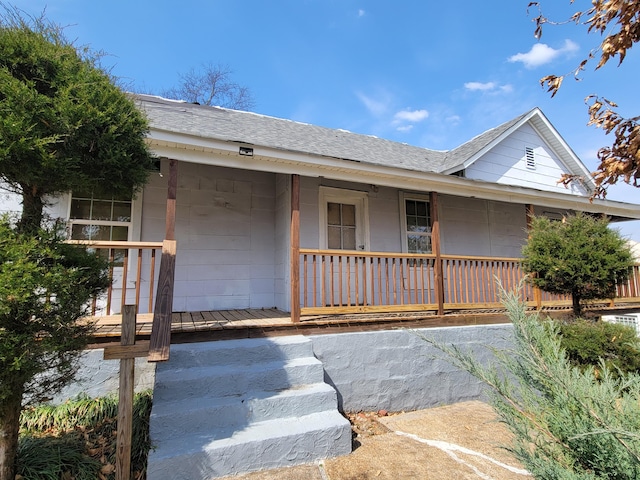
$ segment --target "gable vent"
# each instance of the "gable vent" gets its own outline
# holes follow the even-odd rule
[[[534,149],[531,147],[525,147],[525,151],[526,167],[530,169],[535,169],[536,167]]]

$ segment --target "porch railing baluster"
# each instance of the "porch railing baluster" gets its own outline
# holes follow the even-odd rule
[[[419,254],[308,249],[301,249],[300,253],[303,257],[304,287],[302,313],[307,315],[332,313],[367,312],[438,311],[438,302],[435,294],[440,287],[436,283],[436,257],[431,254]],[[511,290],[519,284],[523,277],[520,259],[476,256],[441,255],[444,288],[445,310],[500,307],[500,295],[494,280],[499,279],[505,289]],[[618,298],[637,298],[640,293],[640,265],[634,267],[628,281],[617,288]],[[542,306],[571,306],[571,298],[567,295],[554,295],[542,293]],[[533,306],[535,302],[530,294],[533,290],[525,285],[525,299]],[[313,286],[308,284],[308,269],[312,270]],[[319,302],[316,281],[320,282]]]
[[[89,249],[93,250],[99,255],[103,255],[109,260],[108,275],[110,282],[106,295],[91,299],[90,309],[92,316],[101,316],[119,314],[129,298],[133,295],[138,306],[138,313],[152,313],[156,282],[155,276],[156,258],[156,252],[162,249],[162,242],[95,241],[75,240],[68,240],[67,243],[84,246]],[[149,287],[145,291],[149,296],[147,312],[141,312],[141,305],[140,298],[145,281]],[[132,286],[129,281],[129,270],[135,273],[135,279]],[[114,299],[114,293],[120,288],[120,301]],[[114,279],[117,271],[120,278]],[[143,278],[148,272],[148,279]],[[149,265],[144,265],[147,260]]]

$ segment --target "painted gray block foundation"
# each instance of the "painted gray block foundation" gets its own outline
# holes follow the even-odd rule
[[[93,349],[84,351],[80,359],[79,368],[75,382],[66,387],[52,399],[50,403],[59,404],[67,400],[83,395],[94,398],[118,393],[120,360],[103,360],[104,349]],[[135,364],[135,382],[134,387],[136,392],[154,388],[155,363],[148,363],[146,358],[137,358]]]
[[[456,369],[444,360],[444,354],[408,330],[388,331],[336,334],[309,336],[313,343],[314,354],[323,364],[325,372],[325,381],[334,387],[338,393],[339,408],[343,411],[369,411],[383,409],[390,411],[414,410],[474,399],[483,398],[483,385],[467,373]],[[455,345],[462,349],[472,349],[484,364],[493,357],[487,346],[503,349],[512,346],[512,325],[503,325],[435,328],[417,330],[422,334],[439,342]]]
[[[348,453],[350,449],[350,428],[335,406],[344,411],[366,411],[371,410],[408,411],[483,397],[483,386],[471,376],[452,367],[439,351],[408,330],[386,331],[209,342],[173,345],[170,362],[158,364],[159,378],[155,385],[151,435],[158,448],[151,454],[149,479],[207,479],[239,472],[303,463]],[[512,325],[421,329],[417,331],[440,342],[472,350],[485,364],[493,358],[486,346],[500,349],[512,346]],[[79,382],[69,387],[54,400],[60,402],[82,393],[93,397],[117,392],[119,361],[102,361],[103,350],[90,350],[83,355]],[[153,387],[156,366],[138,358],[136,364],[136,390]],[[159,435],[164,435],[165,440],[157,441]]]

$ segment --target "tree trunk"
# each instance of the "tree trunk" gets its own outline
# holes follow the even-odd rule
[[[22,233],[36,233],[41,226],[43,217],[44,203],[40,191],[38,187],[32,186],[22,185],[22,211],[21,218],[18,224],[18,230]]]
[[[578,294],[574,292],[573,294],[572,292],[572,300],[573,312],[576,318],[579,318],[581,315],[581,303],[580,305],[581,296]]]
[[[16,459],[18,446],[18,437],[22,398],[22,387],[16,392],[12,392],[0,405],[0,480],[15,480]]]

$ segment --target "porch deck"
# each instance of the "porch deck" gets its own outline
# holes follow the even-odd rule
[[[303,316],[298,323],[292,323],[290,314],[276,309],[254,309],[184,312],[173,313],[171,328],[173,343],[285,335],[358,332],[399,328],[420,328],[508,323],[509,320],[503,308],[478,308],[474,309],[449,311],[442,316],[433,311],[413,311],[409,312],[312,315]],[[121,315],[111,315],[91,318],[96,324],[95,341],[96,345],[119,341],[121,324]],[[635,311],[640,311],[640,302],[618,302],[613,307],[604,301],[585,305],[585,313],[590,316]],[[137,315],[137,339],[147,339],[151,334],[153,314],[143,313]],[[571,314],[571,305],[556,305],[542,308],[541,312],[556,318]]]

